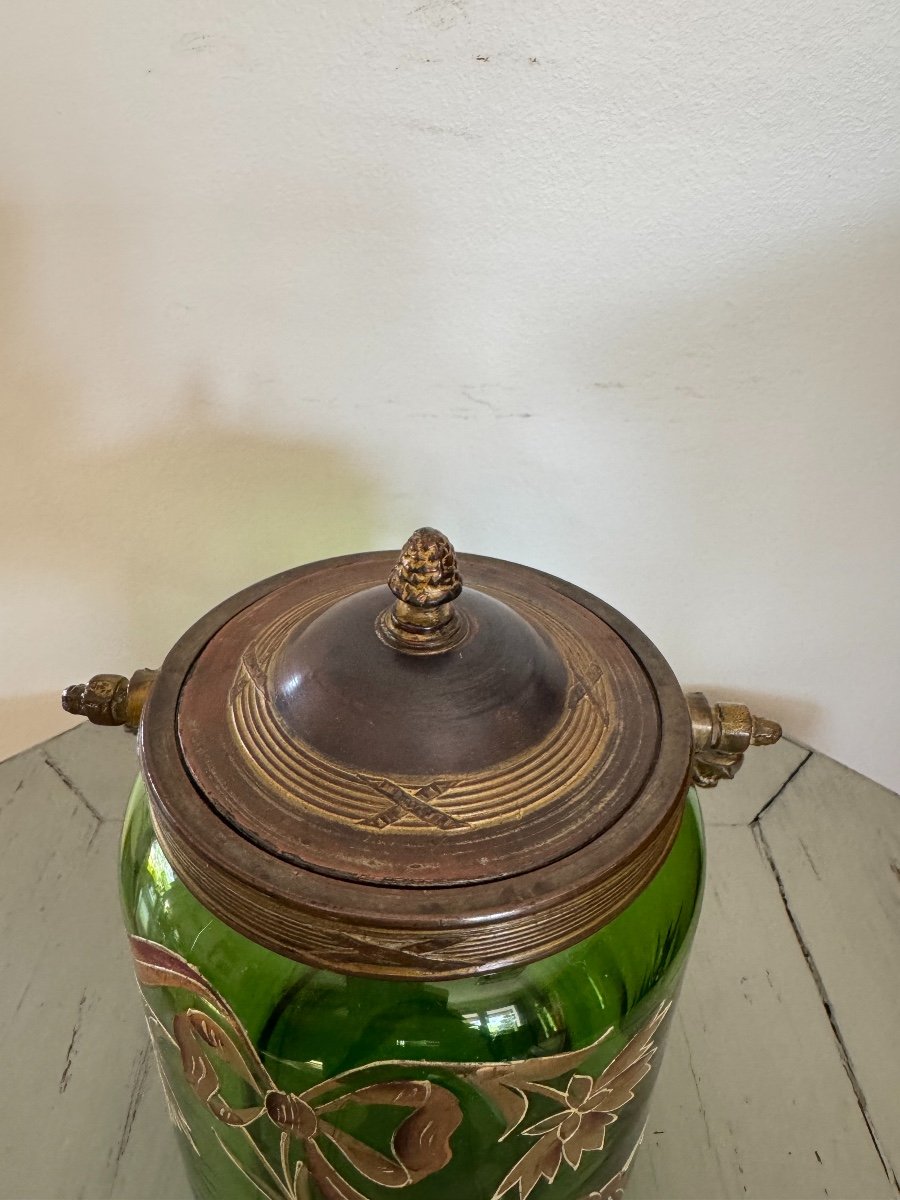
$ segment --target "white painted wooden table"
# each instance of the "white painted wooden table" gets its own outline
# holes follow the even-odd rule
[[[635,1167],[628,1200],[800,1200],[876,1200],[897,1195],[900,1148],[900,797],[817,754],[785,741],[775,748],[750,754],[738,779],[704,796],[709,845],[709,882],[695,950],[653,1101],[647,1137]],[[116,887],[117,849],[125,800],[135,771],[134,741],[122,733],[83,726],[0,764],[0,1193],[6,1200],[94,1199],[187,1200],[189,1195],[163,1105],[121,928]]]

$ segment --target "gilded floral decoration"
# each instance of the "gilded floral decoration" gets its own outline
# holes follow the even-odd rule
[[[608,1130],[650,1069],[657,1047],[654,1037],[671,1004],[664,1002],[598,1076],[578,1069],[613,1032],[611,1027],[588,1047],[562,1054],[498,1063],[458,1063],[391,1060],[350,1069],[296,1094],[282,1090],[270,1074],[239,1019],[222,996],[185,959],[156,943],[134,936],[130,940],[138,979],[143,988],[172,987],[188,991],[213,1012],[191,1007],[174,1015],[170,1030],[150,1008],[148,1016],[171,1118],[196,1151],[191,1127],[164,1068],[159,1046],[167,1042],[179,1055],[182,1073],[194,1096],[214,1118],[214,1133],[223,1151],[262,1197],[279,1200],[366,1200],[364,1180],[381,1187],[405,1189],[437,1173],[451,1161],[453,1137],[465,1118],[458,1098],[449,1087],[413,1075],[439,1073],[475,1088],[500,1114],[507,1125],[499,1141],[514,1138],[522,1151],[494,1191],[492,1200],[509,1194],[527,1200],[542,1180],[551,1185],[561,1171],[578,1171],[585,1156],[604,1149]],[[397,1112],[388,1152],[376,1149],[343,1130],[334,1117],[352,1106]],[[634,1150],[622,1170],[589,1199],[618,1200]],[[217,1124],[237,1131],[249,1150],[241,1159],[216,1130]],[[227,1080],[230,1091],[239,1079],[240,1104],[222,1093]],[[528,1121],[535,1097],[546,1116]],[[372,1081],[372,1076],[390,1074],[393,1067],[401,1079]]]

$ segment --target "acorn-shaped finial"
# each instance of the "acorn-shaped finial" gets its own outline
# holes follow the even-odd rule
[[[377,636],[389,646],[404,653],[418,655],[436,655],[457,648],[468,635],[469,623],[464,614],[458,612],[452,602],[461,592],[462,584],[453,547],[447,538],[436,529],[424,527],[415,531],[405,544],[388,581],[396,601],[381,613],[376,623]]]
[[[390,589],[400,601],[418,608],[434,608],[452,601],[461,593],[462,585],[453,546],[445,536],[436,529],[424,527],[415,531],[405,544],[389,580]]]

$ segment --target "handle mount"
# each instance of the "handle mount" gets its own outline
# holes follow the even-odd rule
[[[115,674],[99,674],[92,677],[87,684],[69,685],[62,694],[62,706],[65,711],[78,716],[84,716],[92,723],[104,726],[124,726],[129,732],[136,732],[143,707],[158,672],[152,669],[145,668],[137,671],[130,678]]]
[[[694,692],[686,695],[692,723],[693,748],[692,777],[695,784],[702,787],[715,787],[722,779],[732,779],[742,764],[745,751],[751,746],[763,746],[775,744],[782,736],[781,726],[774,721],[754,716],[746,705],[734,702],[711,703],[702,692]]]

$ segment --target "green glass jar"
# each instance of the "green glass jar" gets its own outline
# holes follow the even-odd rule
[[[577,945],[533,963],[489,975],[442,982],[377,980],[308,967],[267,950],[232,930],[200,904],[175,874],[153,832],[146,790],[139,780],[131,798],[123,839],[121,884],[125,914],[155,1050],[194,1192],[203,1199],[312,1196],[389,1197],[398,1185],[420,1200],[491,1200],[496,1195],[615,1196],[641,1137],[657,1059],[699,912],[703,875],[703,836],[696,797],[691,797],[667,861],[640,895],[613,921]],[[411,1136],[427,1126],[435,1133],[423,1161],[412,1157],[390,1139],[403,1125]],[[375,1153],[340,1149],[341,1130]],[[333,1108],[343,1094],[357,1099]]]
[[[699,912],[704,872],[703,826],[690,780],[706,785],[733,774],[747,745],[775,740],[779,730],[740,707],[683,696],[662,657],[630,623],[594,597],[541,573],[489,558],[461,560],[437,531],[420,529],[406,545],[385,587],[391,556],[368,554],[314,564],[250,588],[205,617],[174,648],[160,672],[101,678],[66,692],[67,708],[138,729],[142,771],[129,803],[122,844],[121,892],[134,963],[169,1109],[195,1194],[203,1200],[387,1200],[399,1192],[413,1200],[582,1200],[620,1197],[643,1133],[647,1106]]]

